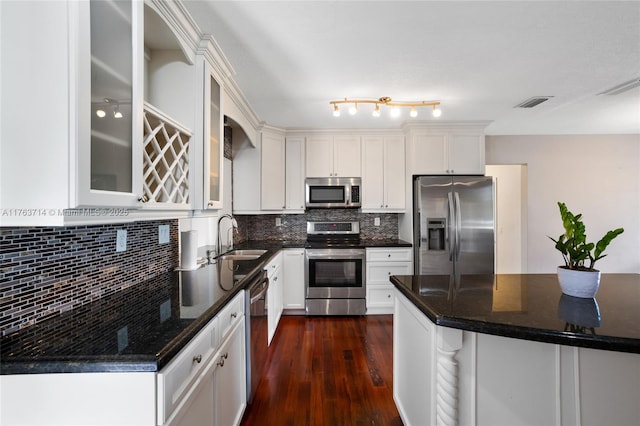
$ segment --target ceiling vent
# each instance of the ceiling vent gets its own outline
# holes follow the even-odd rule
[[[602,92],[598,95],[617,95],[624,92],[636,87],[640,86],[640,78],[634,78],[634,79],[618,85]]]
[[[519,104],[514,107],[516,108],[532,108],[552,98],[552,96],[537,96],[539,97],[534,97],[530,98]]]

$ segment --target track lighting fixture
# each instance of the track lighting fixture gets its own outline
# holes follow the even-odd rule
[[[431,106],[433,117],[441,117],[441,110],[439,109],[440,101],[423,101],[401,102],[395,102],[389,97],[382,97],[378,99],[352,99],[344,98],[344,100],[336,100],[328,102],[333,106],[333,114],[336,118],[340,116],[339,104],[352,104],[349,108],[349,113],[354,116],[358,110],[358,104],[374,104],[375,106],[372,114],[375,118],[380,116],[380,105],[384,105],[392,108],[391,113],[391,117],[397,117],[401,115],[400,107],[410,107],[410,117],[417,117],[418,113],[417,108]]]
[[[117,119],[122,118],[123,114],[120,110],[120,105],[123,103],[130,103],[126,101],[121,101],[109,98],[104,98],[102,102],[95,104],[95,113],[97,117],[102,118],[106,117],[107,113],[107,110],[113,110],[113,117]]]

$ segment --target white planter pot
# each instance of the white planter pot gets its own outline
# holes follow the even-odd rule
[[[568,269],[558,266],[557,271],[558,280],[562,289],[562,292],[570,296],[584,298],[594,298],[598,290],[600,282],[600,271],[584,271]]]

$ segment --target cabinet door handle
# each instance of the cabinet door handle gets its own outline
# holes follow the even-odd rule
[[[138,198],[138,200],[139,202],[144,203],[148,202],[149,200],[148,196],[145,194]]]
[[[234,313],[231,313],[231,318],[237,318],[237,316],[238,316],[236,312],[232,312]]]
[[[199,355],[193,357],[192,362],[201,363],[202,359],[202,355],[201,354],[197,354]]]
[[[216,363],[218,367],[223,367],[225,363],[225,361],[228,357],[228,352],[222,355],[221,354],[220,360]]]

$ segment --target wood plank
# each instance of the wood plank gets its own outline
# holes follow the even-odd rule
[[[355,317],[323,317],[283,316],[271,346],[266,371],[258,387],[252,404],[247,408],[242,422],[242,426],[267,425],[402,425],[393,397],[392,388],[392,315],[371,315]]]

